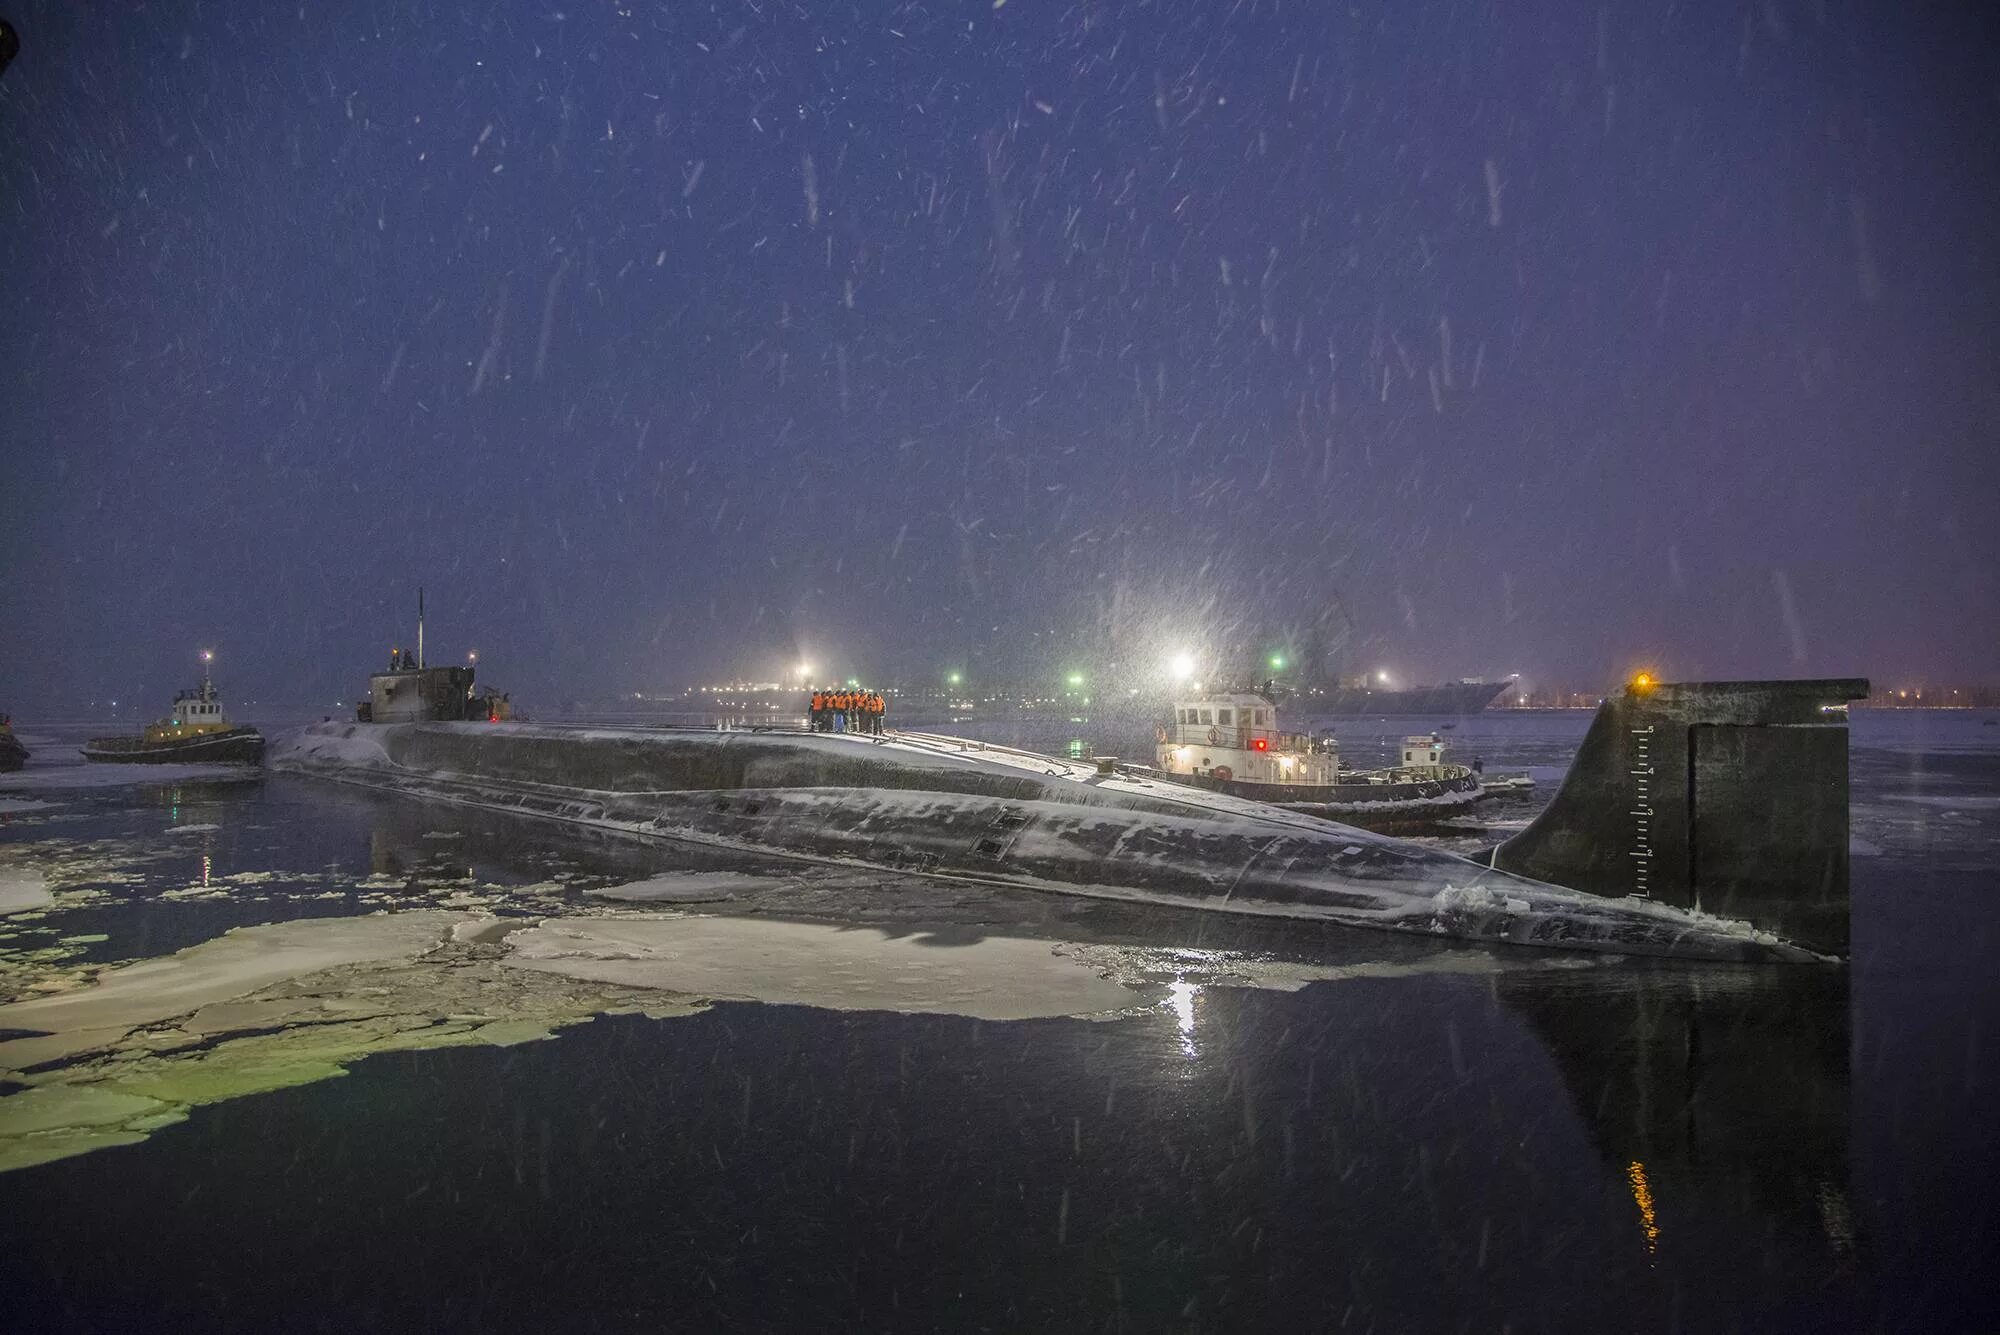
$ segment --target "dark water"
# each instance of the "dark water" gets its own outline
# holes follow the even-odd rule
[[[1293,991],[1208,986],[1129,1019],[998,1022],[731,1003],[670,1021],[605,1016],[537,1044],[375,1056],[344,1078],[207,1106],[147,1141],[0,1176],[0,1291],[18,1329],[1102,1329],[1927,1330],[1987,1328],[1996,1169],[1992,1033],[2000,1013],[1995,896],[2000,889],[2000,740],[1974,718],[1856,718],[1854,965],[1838,971],[1640,964],[1551,968],[1534,952],[1490,952],[1362,932],[1288,929],[1018,895],[952,908],[989,931],[1222,949],[1368,967]],[[466,882],[490,899],[517,885],[535,914],[659,867],[741,865],[723,854],[609,841],[288,780],[254,786],[82,792],[49,809],[0,818],[0,842],[102,884],[103,898],[38,924],[55,934],[109,933],[101,958],[156,955],[244,922],[430,903]],[[1491,765],[1563,765],[1584,720],[1477,719]],[[279,870],[219,898],[162,899],[207,878]],[[218,830],[165,836],[174,821]]]

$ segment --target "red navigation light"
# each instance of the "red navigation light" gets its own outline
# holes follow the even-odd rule
[[[1263,738],[1258,738],[1253,741],[1253,749],[1260,752],[1267,751],[1269,743],[1267,739]]]

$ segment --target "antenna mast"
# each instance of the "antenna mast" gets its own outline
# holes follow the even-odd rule
[[[417,665],[420,670],[425,667],[424,632],[424,593],[423,586],[419,586],[419,614],[417,644],[418,651],[417,658]]]

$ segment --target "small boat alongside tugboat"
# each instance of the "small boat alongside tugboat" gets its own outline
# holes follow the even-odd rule
[[[1159,778],[1260,801],[1364,828],[1387,829],[1429,824],[1463,813],[1487,795],[1476,770],[1445,761],[1445,742],[1436,734],[1403,737],[1398,766],[1362,772],[1343,767],[1335,737],[1287,733],[1280,726],[1275,701],[1268,693],[1252,691],[1202,694],[1174,700],[1171,723],[1156,730],[1156,762]]]
[[[140,735],[91,738],[80,751],[88,761],[110,763],[216,763],[258,765],[262,760],[266,740],[256,728],[234,725],[226,716],[209,672],[213,652],[202,651],[203,675],[201,686],[177,692],[170,715],[147,726]]]

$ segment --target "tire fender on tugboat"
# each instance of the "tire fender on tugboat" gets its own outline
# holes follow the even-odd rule
[[[1208,730],[1207,739],[1209,745],[1213,746],[1218,744],[1220,740],[1220,733],[1218,728],[1212,727]]]
[[[1227,782],[1233,779],[1233,770],[1229,767],[1223,766],[1212,769],[1211,774],[1214,779]]]

